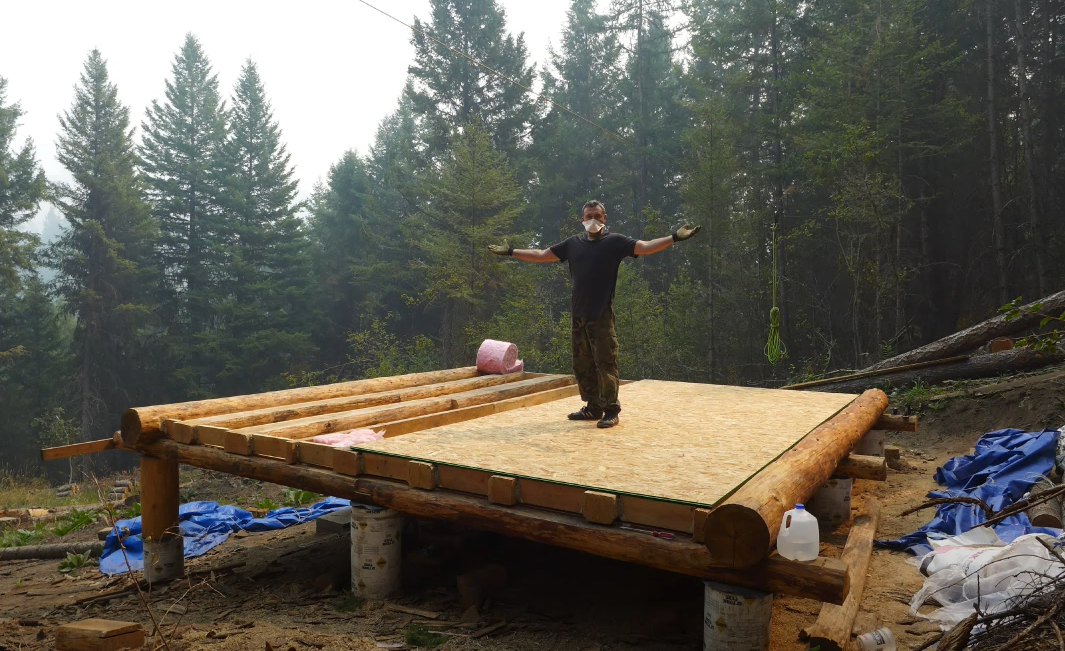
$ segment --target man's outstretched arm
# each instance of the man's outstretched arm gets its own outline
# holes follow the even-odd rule
[[[636,242],[634,254],[645,256],[659,252],[667,248],[676,242],[682,241],[688,239],[701,230],[701,226],[697,226],[685,225],[669,236],[667,236],[648,241],[641,240]]]
[[[550,249],[535,250],[533,249],[515,249],[505,240],[503,245],[492,245],[488,246],[488,250],[495,255],[507,256],[511,256],[523,261],[532,262],[555,262],[560,260]]]

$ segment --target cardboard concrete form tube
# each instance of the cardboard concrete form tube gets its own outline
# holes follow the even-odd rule
[[[793,447],[758,473],[709,514],[704,525],[704,542],[717,563],[737,568],[750,567],[768,556],[777,536],[783,514],[797,503],[806,502],[821,485],[831,477],[840,463],[865,433],[869,431],[887,406],[887,396],[879,389],[869,389],[834,416],[817,427]]]
[[[121,420],[121,436],[125,445],[135,445],[145,443],[164,436],[160,429],[161,422],[165,419],[182,421],[216,415],[339,397],[371,393],[470,378],[480,375],[474,366],[454,369],[346,382],[256,394],[127,409]]]
[[[492,504],[483,498],[445,490],[426,491],[410,487],[402,482],[373,478],[356,478],[313,467],[288,464],[281,460],[235,455],[214,447],[185,445],[162,438],[144,446],[126,449],[166,460],[395,509],[416,516],[463,523],[475,528],[505,535],[587,552],[610,558],[742,586],[842,604],[850,586],[846,565],[836,559],[821,558],[809,563],[794,562],[775,555],[753,567],[741,570],[717,566],[706,547],[680,535],[676,540],[665,540],[641,533],[587,522],[582,516],[526,506],[505,506]]]

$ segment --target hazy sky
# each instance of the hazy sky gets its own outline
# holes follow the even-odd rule
[[[130,107],[137,130],[152,99],[162,99],[172,60],[188,31],[199,37],[227,98],[246,58],[256,61],[299,178],[301,196],[306,194],[348,147],[365,152],[381,119],[395,108],[413,53],[408,29],[353,0],[258,1],[188,0],[181,2],[139,2],[111,0],[73,1],[37,0],[6,3],[0,29],[0,75],[9,79],[7,102],[18,101],[25,112],[17,136],[19,145],[26,136],[35,140],[38,157],[51,181],[70,178],[55,159],[55,138],[58,128],[57,114],[69,108],[86,54],[94,47],[101,49],[122,102]],[[570,0],[497,0],[506,10],[509,31],[524,32],[531,58],[539,64],[545,60],[549,41],[557,44]],[[429,15],[429,0],[369,0],[407,23],[416,15],[425,20]],[[40,214],[33,227],[40,229]]]

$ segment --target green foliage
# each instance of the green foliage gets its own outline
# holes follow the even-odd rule
[[[17,228],[33,217],[46,194],[46,180],[37,160],[34,143],[27,139],[20,148],[16,149],[15,137],[19,120],[24,113],[18,103],[6,104],[8,80],[0,76],[0,299],[20,289],[22,274],[33,269],[32,255],[37,244],[37,237]],[[0,363],[4,362],[3,353],[12,351],[0,347]]]
[[[60,561],[58,568],[59,573],[72,573],[88,565],[95,564],[95,560],[91,558],[88,552],[77,554],[68,552],[66,558]]]
[[[138,502],[132,504],[128,507],[120,512],[120,519],[130,519],[141,516],[141,504]]]
[[[336,607],[336,611],[344,613],[350,613],[358,611],[365,603],[366,599],[356,594],[350,592],[345,594],[340,603]]]
[[[75,508],[57,522],[56,526],[52,528],[52,533],[58,537],[63,537],[69,533],[82,529],[95,523],[97,519],[97,512],[92,510],[82,511]]]
[[[301,507],[305,505],[314,503],[321,498],[321,495],[313,492],[290,488],[282,488],[283,506],[290,507]]]
[[[195,500],[196,496],[198,495],[198,491],[194,487],[190,487],[180,491],[179,498],[181,503],[187,503]]]
[[[368,329],[349,333],[347,340],[349,346],[348,361],[350,365],[349,373],[360,378],[380,377],[433,370],[439,366],[435,343],[429,338],[423,335],[415,335],[408,341],[401,341],[388,327],[391,314],[383,320],[374,318]]]
[[[449,638],[446,636],[431,632],[424,624],[412,623],[406,626],[403,631],[404,640],[409,646],[421,648],[434,648],[446,642]]]
[[[265,498],[254,502],[253,504],[254,508],[263,509],[270,511],[277,509],[280,505],[267,498]]]
[[[13,529],[5,530],[0,536],[0,547],[17,547],[34,544],[39,542],[46,537],[49,533],[44,522],[35,524],[34,529]]]

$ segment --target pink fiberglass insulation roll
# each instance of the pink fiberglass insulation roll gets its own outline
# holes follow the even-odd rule
[[[318,435],[312,438],[310,442],[342,448],[346,448],[353,445],[367,443],[382,439],[383,435],[376,432],[371,429],[363,428],[342,432]]]
[[[517,346],[512,343],[486,339],[482,343],[478,350],[476,366],[480,372],[492,374],[505,374],[523,371],[523,361],[518,359]]]

